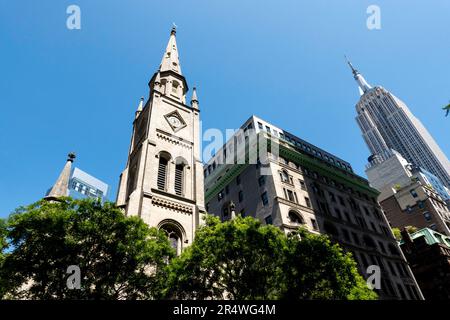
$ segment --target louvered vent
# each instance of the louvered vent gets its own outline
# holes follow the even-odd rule
[[[158,172],[157,182],[157,186],[159,190],[165,190],[166,188],[167,165],[168,163],[166,159],[162,158],[160,158]]]
[[[176,165],[175,172],[175,192],[176,194],[181,196],[183,192],[183,170],[184,166],[182,165]]]

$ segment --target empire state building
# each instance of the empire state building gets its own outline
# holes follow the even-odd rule
[[[380,155],[391,149],[393,149],[400,153],[408,162],[425,169],[429,171],[439,178],[444,185],[450,188],[450,163],[448,159],[427,130],[423,125],[411,112],[404,102],[382,87],[380,86],[371,87],[360,73],[348,62],[353,74],[354,78],[357,82],[361,96],[359,101],[356,105],[357,114],[356,119],[361,130],[364,139],[373,156]]]

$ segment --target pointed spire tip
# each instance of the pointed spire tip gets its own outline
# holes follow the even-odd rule
[[[74,152],[70,152],[68,155],[68,157],[67,161],[73,162],[76,157],[76,154]]]

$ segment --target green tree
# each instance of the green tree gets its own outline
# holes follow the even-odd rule
[[[6,291],[6,298],[51,299],[141,299],[158,297],[165,274],[167,259],[173,257],[174,253],[164,233],[148,227],[139,217],[125,217],[123,213],[111,203],[103,204],[95,200],[74,200],[67,198],[57,202],[41,201],[26,207],[19,208],[6,222],[6,236],[12,248],[5,256],[3,265],[0,271],[0,280]],[[69,289],[67,285],[67,268],[72,265],[79,266],[81,273],[81,289]]]
[[[304,229],[299,230],[288,235],[287,251],[284,255],[283,263],[281,268],[283,281],[281,281],[284,285],[281,291],[281,298],[294,299],[352,300],[356,299],[365,300],[377,299],[376,293],[369,289],[366,283],[362,277],[358,272],[356,263],[350,253],[345,253],[338,244],[333,244],[327,236],[314,234],[310,233]]]
[[[392,229],[394,236],[398,242],[399,241],[402,240],[402,236],[401,231],[399,228],[394,227]],[[409,234],[411,234],[417,231],[418,229],[417,227],[413,226],[406,226],[404,227]]]
[[[193,244],[178,257],[172,260],[167,285],[166,297],[188,299],[219,299],[223,298],[238,299],[269,299],[277,297],[276,286],[279,263],[286,241],[284,234],[277,228],[270,226],[262,226],[257,220],[250,218],[237,218],[222,224],[217,217],[207,216],[206,225],[198,230]]]
[[[399,241],[401,240],[402,236],[401,237],[401,232],[399,228],[394,227],[393,229],[392,227],[392,231],[396,240]]]
[[[239,299],[278,299],[282,298],[299,299],[376,299],[376,294],[367,287],[362,277],[358,274],[355,263],[350,254],[345,254],[338,245],[333,245],[327,237],[309,234],[305,229],[294,233],[288,237],[278,228],[268,225],[262,225],[259,221],[252,218],[238,218],[222,223],[216,218],[208,215],[205,226],[200,228],[192,245],[170,263],[164,298],[196,299],[222,298]]]

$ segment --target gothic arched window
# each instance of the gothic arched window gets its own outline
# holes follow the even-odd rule
[[[175,250],[177,255],[181,254],[183,241],[182,240],[182,235],[179,229],[175,226],[171,224],[166,224],[161,227],[161,228],[167,235],[170,244],[173,249]]]
[[[178,92],[179,86],[180,86],[178,82],[174,80],[173,82],[172,80],[172,93],[177,94],[178,94]]]
[[[167,81],[166,79],[162,79],[161,82],[161,91],[164,95],[166,93],[166,89]]]

